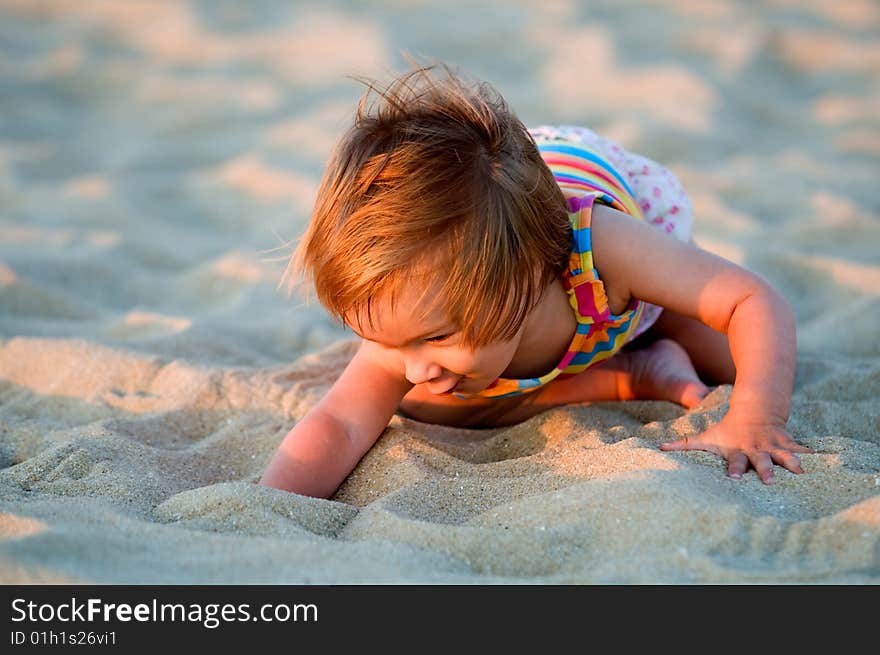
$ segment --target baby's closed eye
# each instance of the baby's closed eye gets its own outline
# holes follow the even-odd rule
[[[453,333],[446,333],[444,334],[424,338],[424,341],[433,343],[445,341],[451,337]]]

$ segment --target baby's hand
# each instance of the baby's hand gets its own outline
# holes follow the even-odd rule
[[[739,480],[751,464],[764,484],[773,484],[773,463],[778,464],[795,473],[804,473],[799,459],[795,453],[813,453],[812,449],[796,443],[785,427],[772,423],[751,422],[740,421],[727,415],[718,423],[696,437],[687,437],[674,441],[661,444],[660,449],[666,451],[693,450],[705,450],[719,455],[727,460],[729,477]]]

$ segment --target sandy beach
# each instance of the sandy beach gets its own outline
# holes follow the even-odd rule
[[[572,2],[198,2],[114,0],[0,0],[0,583],[175,583],[879,584],[880,578],[880,41],[880,5],[869,0]],[[660,443],[700,432],[724,416],[732,388],[719,386],[693,411],[660,401],[583,404],[552,410],[510,428],[468,431],[396,418],[331,500],[304,497],[255,485],[281,438],[323,396],[353,354],[356,343],[318,304],[278,289],[290,243],[304,230],[327,155],[351,117],[362,89],[350,74],[384,78],[406,67],[402,53],[445,61],[496,85],[526,124],[584,124],[673,169],[692,196],[696,243],[765,276],[792,302],[798,321],[798,367],[789,429],[816,454],[803,455],[804,475],[776,468],[776,484],[764,486],[753,471],[731,481],[720,458],[705,452],[662,452]]]

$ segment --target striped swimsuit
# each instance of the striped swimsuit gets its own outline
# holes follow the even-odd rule
[[[566,354],[555,368],[543,376],[527,379],[511,379],[499,378],[483,391],[460,398],[482,397],[499,398],[533,391],[553,380],[570,377],[611,356],[621,349],[634,334],[645,309],[645,303],[636,299],[619,315],[611,315],[603,285],[593,264],[591,240],[591,210],[596,201],[643,220],[642,210],[627,182],[599,153],[582,143],[560,138],[537,140],[539,152],[551,170],[567,201],[570,221],[573,229],[573,246],[568,268],[560,277],[577,320],[577,329]]]

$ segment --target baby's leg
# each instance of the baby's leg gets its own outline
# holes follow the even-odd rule
[[[505,398],[492,399],[478,398],[463,400],[448,396],[435,396],[419,385],[413,388],[401,404],[399,414],[424,422],[467,427],[496,427],[518,423],[542,412],[562,405],[595,401],[642,400],[665,400],[677,403],[689,408],[696,406],[710,390],[700,380],[686,351],[677,343],[669,339],[661,339],[641,349],[621,352],[573,377],[555,380],[533,392]]]
[[[710,390],[700,379],[687,352],[681,345],[670,339],[660,339],[643,348],[623,351],[573,377],[554,381],[529,396],[534,396],[525,404],[528,409],[541,411],[561,404],[608,400],[665,400],[677,403],[689,408],[695,407]]]
[[[676,342],[686,350],[700,378],[711,385],[724,384],[732,384],[735,377],[735,368],[729,347],[727,336],[710,328],[697,320],[665,309],[651,328],[630,345],[638,348],[660,339],[670,339]]]

